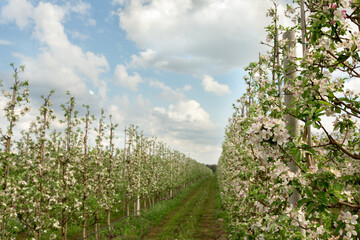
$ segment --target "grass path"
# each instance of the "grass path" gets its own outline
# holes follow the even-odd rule
[[[198,239],[216,239],[218,234],[217,230],[216,221],[215,205],[216,191],[215,187],[216,182],[212,179],[210,187],[210,191],[208,193],[207,197],[203,206],[202,211],[200,216],[200,220],[197,227],[198,231]]]
[[[199,240],[226,239],[219,222],[216,217],[216,196],[217,192],[216,183],[216,177],[212,176],[205,181],[197,188],[176,208],[162,221],[156,226],[150,229],[147,234],[142,238],[146,240]]]

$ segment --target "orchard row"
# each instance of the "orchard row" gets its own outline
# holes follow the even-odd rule
[[[3,90],[3,96],[9,100],[4,110],[8,126],[1,131],[1,139],[5,146],[0,151],[0,172],[1,176],[0,185],[0,226],[1,232],[0,239],[14,239],[18,237],[40,239],[67,239],[68,231],[82,231],[82,236],[86,238],[87,232],[98,232],[101,222],[106,222],[109,236],[111,235],[112,214],[122,212],[129,216],[134,211],[138,215],[142,207],[152,205],[159,199],[170,198],[187,184],[211,173],[210,169],[181,153],[170,149],[156,139],[144,137],[141,131],[133,125],[125,129],[125,138],[121,148],[116,148],[118,124],[114,124],[111,116],[106,116],[103,110],[98,119],[91,115],[89,106],[84,106],[86,114],[80,118],[76,109],[75,98],[68,93],[69,101],[61,106],[64,117],[57,122],[51,101],[52,91],[48,96],[42,97],[43,103],[35,120],[26,131],[22,131],[20,136],[15,136],[16,124],[22,116],[28,112],[29,94],[27,81],[21,81],[19,75],[23,68],[17,69],[12,65],[14,72],[14,82],[10,92]],[[62,125],[61,129],[53,127],[55,122]],[[96,139],[94,144],[88,139]]]
[[[334,0],[296,0],[294,5],[286,7],[288,15],[296,24],[290,29],[278,25],[279,20],[276,3],[268,13],[273,23],[267,28],[270,51],[245,69],[249,74],[244,78],[248,86],[246,92],[234,106],[234,112],[226,129],[226,136],[218,168],[222,201],[229,215],[232,239],[358,239],[360,234],[359,214],[360,206],[360,98],[359,94],[348,88],[359,86],[360,48],[360,1]],[[302,56],[296,56],[297,48],[302,48]],[[279,34],[283,32],[283,37],[280,41]]]

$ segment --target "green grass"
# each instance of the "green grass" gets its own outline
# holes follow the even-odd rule
[[[130,217],[121,222],[117,223],[113,226],[113,233],[117,236],[116,240],[125,239],[143,239],[143,236],[147,234],[150,229],[159,224],[170,214],[178,207],[182,204],[182,203],[189,195],[203,184],[206,179],[203,179],[193,184],[188,186],[180,193],[172,199],[167,201],[160,202],[150,209],[144,211],[140,217]],[[103,234],[104,238],[106,235],[106,230]]]
[[[180,193],[171,200],[160,202],[151,208],[142,212],[141,216],[135,217],[130,217],[114,224],[112,233],[116,236],[114,239],[119,240],[146,240],[150,239],[159,240],[167,240],[214,239],[216,234],[218,234],[216,227],[204,225],[205,219],[212,224],[215,223],[215,219],[221,218],[226,219],[226,215],[221,209],[221,203],[216,178],[217,177],[213,176],[203,179],[187,187]],[[107,230],[101,232],[100,239],[107,239]]]
[[[193,239],[193,236],[196,235],[198,229],[197,226],[200,220],[203,207],[208,194],[208,187],[203,186],[189,201],[185,203],[183,207],[177,212],[172,217],[162,228],[162,230],[159,235],[156,236],[156,239],[163,240],[167,240],[174,239],[175,235],[177,240],[186,239]]]
[[[218,181],[216,181],[216,186],[215,184],[216,190],[215,204],[216,206],[216,217],[217,219],[221,219],[226,223],[227,220],[229,216],[228,216],[227,212],[223,209],[221,200],[219,186]]]

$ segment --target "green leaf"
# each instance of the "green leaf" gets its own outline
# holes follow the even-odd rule
[[[314,149],[313,148],[309,148],[305,150],[313,155],[317,154],[316,153]]]
[[[324,107],[322,107],[318,109],[314,112],[317,114],[325,110],[327,108]]]
[[[322,204],[326,206],[329,204],[327,197],[327,193],[325,192],[320,192],[317,196],[318,201]]]
[[[338,201],[338,197],[337,199],[334,195],[330,195],[329,198],[331,203],[336,204],[337,204],[339,200]]]
[[[341,199],[345,200],[347,198],[338,192],[336,191],[335,190],[334,195]]]
[[[357,45],[355,44],[354,43],[351,49],[352,53],[353,52],[357,49]]]
[[[338,225],[335,231],[336,231],[336,234],[339,234],[340,229],[341,229],[345,227],[345,223],[341,221],[337,223],[339,224]]]
[[[333,189],[337,191],[342,191],[343,189],[343,185],[341,183],[337,182],[335,182],[333,186]]]
[[[321,100],[318,101],[318,102],[324,105],[330,106],[332,105],[328,102]]]
[[[314,122],[312,121],[307,121],[305,125],[304,126],[306,127],[312,124]]]
[[[342,54],[344,55],[340,55],[337,60],[338,62],[342,62],[346,61],[349,57],[349,55]]]
[[[306,212],[309,213],[311,213],[314,207],[314,202],[310,202],[307,206]]]
[[[300,207],[305,204],[311,201],[311,199],[307,198],[301,198],[303,199],[299,200],[298,205],[298,207]]]
[[[314,195],[312,191],[309,187],[306,187],[305,190],[305,194],[309,197],[314,198]]]

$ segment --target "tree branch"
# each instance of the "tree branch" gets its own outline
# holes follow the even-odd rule
[[[360,75],[359,73],[355,71],[355,69],[351,67],[344,61],[340,63],[342,63],[343,64],[353,72],[357,75],[355,76],[360,76]],[[327,49],[327,53],[329,53],[333,58],[338,59],[338,57],[328,50]]]
[[[353,204],[341,201],[337,202],[342,205],[345,205],[349,207],[354,208],[360,209],[360,205],[353,205]]]
[[[295,160],[293,156],[292,156],[288,153],[286,151],[282,146],[278,145],[279,147],[282,151],[284,153],[289,157],[292,162],[294,162],[297,167],[304,173],[306,173],[306,172]]]
[[[360,114],[360,111],[359,110],[344,102],[335,96],[334,96],[337,101],[338,102],[346,107],[350,109],[358,114]]]
[[[360,160],[360,155],[354,154],[349,151],[346,149],[331,136],[324,127],[321,123],[322,122],[318,121],[317,122],[323,130],[327,136],[331,144],[335,145],[336,146],[343,152],[350,157],[357,160]]]

